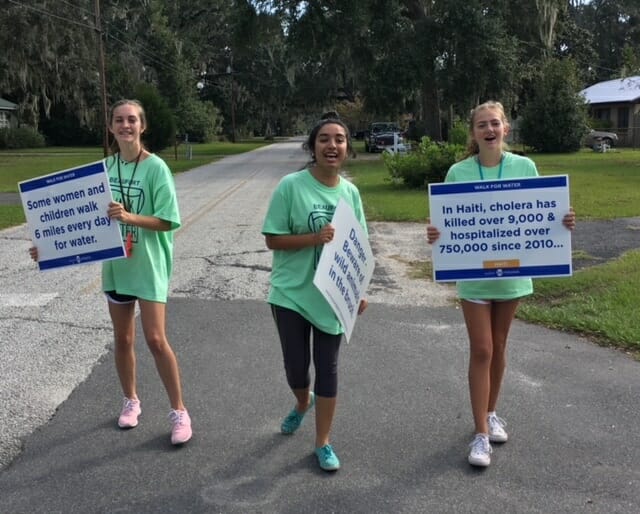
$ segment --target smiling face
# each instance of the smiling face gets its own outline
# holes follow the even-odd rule
[[[109,130],[111,131],[118,143],[120,148],[140,145],[141,136],[146,127],[144,118],[144,114],[141,107],[134,103],[121,103],[113,108],[111,116]]]
[[[339,171],[347,156],[348,150],[348,136],[345,128],[339,124],[333,123],[327,123],[320,127],[316,137],[313,149],[313,153],[315,157],[316,166],[322,169],[335,171]]]
[[[480,153],[491,152],[501,152],[503,148],[504,139],[508,133],[509,127],[503,111],[496,106],[491,106],[476,110],[473,115],[471,131],[471,140],[476,143]]]

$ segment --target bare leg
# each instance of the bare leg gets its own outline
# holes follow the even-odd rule
[[[507,337],[519,303],[518,299],[484,305],[462,300],[462,307],[469,336],[470,346],[469,377],[469,385],[471,401],[476,433],[488,433],[487,413],[495,410],[501,387],[506,366],[506,357]]]
[[[179,369],[176,357],[167,339],[165,330],[166,316],[166,305],[162,303],[139,300],[143,330],[147,344],[154,358],[158,372],[167,392],[172,409],[179,410],[185,410],[183,403]]]
[[[304,388],[302,389],[292,389],[297,401],[296,408],[297,412],[303,414],[308,410],[310,403],[310,388]]]
[[[316,447],[320,448],[330,443],[329,442],[330,433],[335,413],[337,402],[336,396],[331,398],[327,397],[316,396]]]
[[[135,342],[135,303],[125,304],[116,304],[108,302],[109,311],[113,325],[115,345],[114,354],[116,368],[124,396],[132,400],[138,400],[137,396]]]
[[[487,416],[490,390],[490,371],[493,346],[491,328],[491,304],[479,304],[462,300],[462,308],[467,328],[470,345],[470,353],[468,374],[470,398],[476,433],[488,434]]]
[[[494,302],[492,306],[492,317],[491,324],[492,328],[493,350],[491,362],[490,381],[490,391],[488,405],[488,411],[495,411],[501,387],[506,366],[506,359],[507,339],[512,322],[519,304],[519,300],[512,300],[503,302]]]

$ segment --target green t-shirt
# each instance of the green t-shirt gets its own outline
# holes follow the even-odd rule
[[[159,157],[152,154],[138,164],[134,174],[135,163],[120,164],[120,177],[118,173],[117,157],[110,157],[106,160],[111,190],[115,201],[131,205],[129,211],[136,214],[155,217],[171,223],[171,231],[154,231],[135,226],[119,224],[124,242],[131,233],[132,252],[130,257],[103,262],[102,270],[102,291],[115,291],[121,294],[132,295],[145,300],[166,303],[168,294],[169,282],[172,273],[173,257],[173,231],[181,225],[176,192],[173,177],[166,163]]]
[[[457,289],[460,299],[480,299],[507,300],[519,298],[533,293],[533,286],[531,278],[520,278],[518,279],[502,279],[470,281],[457,281]],[[502,179],[509,179],[539,176],[534,162],[529,158],[505,151],[503,160]],[[472,156],[453,165],[448,172],[444,182],[454,182],[477,181],[481,179],[476,156]],[[498,180],[500,166],[486,168],[482,166],[484,180]]]
[[[277,235],[304,234],[319,231],[323,226],[331,221],[339,199],[343,198],[353,209],[356,217],[366,232],[366,224],[361,199],[357,188],[341,176],[338,186],[333,188],[326,186],[315,179],[308,170],[302,170],[283,177],[273,194],[262,229],[262,234]],[[274,250],[268,302],[297,312],[319,329],[327,333],[336,335],[345,332],[329,304],[312,282],[323,245],[295,250]]]

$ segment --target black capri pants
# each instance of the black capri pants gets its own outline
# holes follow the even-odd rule
[[[335,335],[324,332],[316,327],[295,311],[279,306],[271,304],[272,313],[279,333],[287,381],[291,389],[306,389],[310,386],[311,334],[313,330],[313,359],[315,370],[315,376],[314,391],[317,396],[332,398],[337,397],[338,375],[338,355],[342,334]]]

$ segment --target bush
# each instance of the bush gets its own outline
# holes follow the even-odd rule
[[[35,148],[40,148],[45,146],[45,140],[42,134],[41,134],[31,127],[20,127],[16,128],[10,128],[0,129],[0,149],[12,149]]]
[[[221,132],[222,119],[219,111],[212,102],[207,101],[203,102],[196,100],[187,99],[180,107],[177,112],[178,122],[178,131],[182,135],[181,140],[187,134],[190,142],[212,142],[216,136]]]
[[[449,131],[448,139],[448,143],[466,146],[468,138],[469,132],[469,124],[457,119],[456,119],[453,124]]]
[[[458,144],[436,143],[425,135],[415,151],[407,154],[393,154],[386,151],[383,155],[383,160],[392,178],[401,181],[410,188],[425,188],[427,184],[443,182],[449,169],[459,158],[464,150],[463,146]]]

